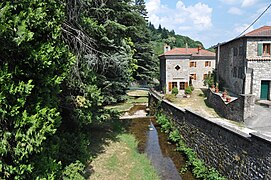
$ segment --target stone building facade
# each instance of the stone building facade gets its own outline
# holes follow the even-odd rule
[[[264,99],[271,100],[271,70],[270,72],[271,64],[271,55],[270,51],[271,41],[271,26],[264,26],[240,37],[219,45],[216,48],[216,60],[217,74],[219,82],[224,87],[236,94],[251,94],[255,95],[256,99]]]
[[[178,87],[179,92],[183,93],[186,87],[190,85],[196,88],[200,88],[204,86],[203,82],[205,77],[214,70],[215,66],[215,53],[205,50],[200,47],[196,48],[175,48],[171,50],[168,46],[164,47],[165,53],[159,56],[160,62],[160,80],[161,88],[168,93],[172,90],[173,87]]]

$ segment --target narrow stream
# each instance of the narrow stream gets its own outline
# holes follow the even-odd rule
[[[180,152],[175,152],[176,146],[171,144],[167,141],[167,135],[161,132],[160,128],[156,121],[154,117],[142,117],[142,111],[144,110],[146,116],[146,106],[139,106],[135,105],[129,113],[133,118],[128,120],[128,130],[133,134],[134,134],[139,142],[138,148],[140,153],[146,153],[152,164],[154,166],[162,180],[195,180],[190,170],[181,175],[179,172],[181,168],[185,166],[185,159]],[[137,114],[140,112],[142,118],[137,118],[132,115]],[[152,130],[149,130],[151,126]]]

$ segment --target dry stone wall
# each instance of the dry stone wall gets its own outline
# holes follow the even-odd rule
[[[196,151],[199,157],[208,165],[217,169],[218,171],[229,179],[271,179],[271,139],[268,138],[256,133],[249,134],[237,131],[237,130],[218,124],[209,119],[202,117],[191,111],[174,106],[174,104],[160,98],[158,94],[153,91],[151,91],[149,95],[149,106],[151,115],[160,110],[177,126],[185,141],[188,146]]]

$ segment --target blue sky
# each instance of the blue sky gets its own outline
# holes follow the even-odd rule
[[[196,0],[145,0],[148,13],[149,19],[156,27],[160,24],[170,30],[174,30],[178,34],[188,36],[195,40],[199,40],[203,43],[205,48],[207,48],[220,42],[228,41],[236,37],[252,23],[266,8],[271,2],[270,0]],[[260,20],[251,27],[247,32],[265,25],[271,25],[271,7]]]

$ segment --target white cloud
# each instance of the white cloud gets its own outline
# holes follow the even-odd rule
[[[188,6],[185,5],[183,1],[179,0],[176,4],[176,8],[169,8],[161,3],[160,0],[150,0],[146,3],[146,7],[148,11],[149,19],[156,27],[160,24],[168,28],[177,29],[181,29],[178,27],[188,27],[186,26],[192,27],[188,29],[204,30],[209,28],[212,27],[212,8],[211,8],[207,5],[203,3],[198,3],[194,5]]]
[[[238,35],[244,31],[244,30],[248,28],[249,24],[245,24],[239,25],[241,24],[236,24],[234,30]],[[255,29],[254,28],[253,26],[252,26],[243,34],[245,34]]]
[[[238,15],[242,15],[243,13],[244,12],[240,9],[236,7],[231,7],[228,11],[229,14]]]
[[[160,0],[150,0],[150,1],[146,3],[146,9],[147,9],[149,13],[153,13],[157,12],[160,8],[161,4]]]
[[[254,5],[259,1],[257,0],[243,0],[242,5],[240,6],[245,7],[249,7]]]
[[[222,2],[226,4],[231,4],[229,5],[237,4],[241,1],[239,0],[219,0]]]

